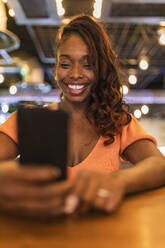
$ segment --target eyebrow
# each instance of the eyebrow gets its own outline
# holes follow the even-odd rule
[[[58,57],[62,58],[60,57],[64,57],[70,59],[71,59],[71,56],[70,56],[66,54],[62,54]],[[81,58],[84,59],[88,59],[89,57],[89,55],[85,55]]]

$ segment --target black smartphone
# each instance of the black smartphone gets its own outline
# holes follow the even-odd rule
[[[46,108],[40,107],[28,108],[24,107],[20,107],[18,110],[17,120],[18,128],[18,146],[20,157],[20,162],[22,165],[31,164],[50,164],[55,166],[59,168],[61,172],[61,176],[57,180],[62,180],[66,179],[67,175],[66,169],[67,157],[67,151],[68,129],[68,115],[65,111],[61,110],[53,110]]]

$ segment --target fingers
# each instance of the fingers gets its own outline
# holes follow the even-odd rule
[[[0,192],[0,206],[5,210],[11,213],[14,213],[26,216],[33,216],[46,218],[49,217],[68,213],[72,213],[67,208],[66,210],[65,199],[69,193],[72,187],[71,183],[69,181],[65,181],[67,182],[53,183],[49,185],[41,186],[42,185],[34,186],[36,185],[26,187],[24,186],[7,187],[4,191]]]
[[[75,211],[79,205],[79,201],[78,197],[74,195],[72,195],[68,196],[65,200],[65,204],[64,211],[66,214],[70,214],[74,212],[75,212]]]
[[[111,213],[117,210],[119,207],[122,201],[123,197],[123,193],[122,193],[118,191],[116,194],[111,194],[111,195],[106,201],[105,206],[105,210],[107,213]]]
[[[39,201],[34,199],[33,201],[27,201],[29,200],[23,201],[16,201],[18,202],[10,201],[11,200],[2,203],[4,204],[1,204],[1,208],[7,212],[21,216],[37,217],[41,218],[45,218],[54,217],[59,215],[63,215],[65,214],[64,207],[64,203],[61,199],[57,200],[52,199],[48,201]]]
[[[19,182],[20,181],[28,183],[28,182],[30,183],[45,182],[50,181],[54,179],[57,179],[60,175],[60,170],[57,168],[49,165],[47,166],[39,166],[27,165],[25,166],[18,166],[12,169],[12,168],[6,173],[7,177],[11,182],[11,180]]]
[[[64,198],[70,192],[73,186],[72,185],[70,182],[71,181],[66,180],[66,181],[58,183],[54,183],[42,185],[31,184],[31,185],[14,184],[10,183],[9,185],[4,186],[3,190],[0,191],[0,200],[7,200],[9,199],[14,201],[18,200],[22,200],[23,201],[27,199],[32,200],[34,199],[45,200],[45,201],[53,198],[59,198],[57,197]]]
[[[115,181],[115,183],[109,179],[108,181],[106,176],[98,173],[94,173],[89,171],[81,171],[77,177],[74,183],[74,186],[73,195],[78,196],[80,200],[80,204],[79,209],[85,211],[87,211],[92,208],[103,211],[107,213],[110,213],[116,210],[120,204],[122,200],[123,196],[123,191],[122,187],[118,186],[117,185]]]
[[[55,168],[50,166],[44,167],[21,166],[16,166],[12,168],[4,169],[0,174],[0,206],[5,210],[12,213],[17,213],[26,216],[34,216],[39,217],[44,216],[44,218],[48,216],[53,216],[60,215],[65,213],[65,207],[64,200],[66,196],[71,190],[73,186],[69,180],[59,182],[55,182],[51,179],[57,178],[59,175],[59,171]]]

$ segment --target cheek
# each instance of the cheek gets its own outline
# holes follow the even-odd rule
[[[59,68],[57,68],[56,71],[56,78],[57,82],[63,79],[64,75],[65,76],[63,71]]]
[[[59,79],[61,79],[69,76],[70,74],[70,69],[66,69],[59,67],[58,71],[58,75]]]
[[[91,81],[94,83],[96,82],[96,76],[94,72],[90,72],[88,76],[88,77],[90,80]]]

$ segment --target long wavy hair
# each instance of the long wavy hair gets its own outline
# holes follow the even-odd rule
[[[120,69],[117,56],[112,48],[110,40],[108,35],[102,25],[89,15],[82,14],[75,17],[67,24],[60,27],[56,39],[56,43],[57,51],[61,44],[71,35],[76,33],[83,39],[87,46],[89,50],[89,59],[93,66],[94,70],[97,80],[96,84],[92,88],[90,101],[86,113],[89,120],[92,119],[97,130],[100,135],[106,138],[104,142],[104,146],[111,144],[114,140],[114,136],[120,134],[122,130],[122,127],[130,122],[131,118],[126,104],[123,100],[123,96],[121,90]]]

